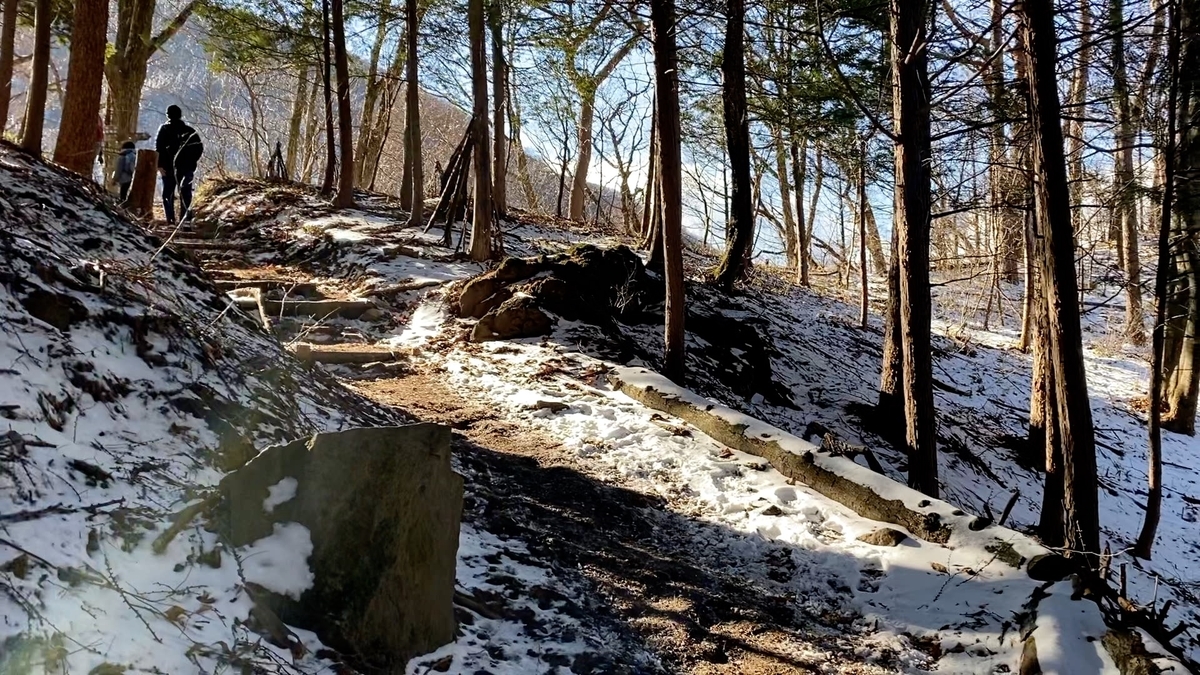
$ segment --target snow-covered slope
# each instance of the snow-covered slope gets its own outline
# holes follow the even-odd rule
[[[224,549],[196,509],[226,470],[250,459],[256,448],[323,430],[401,420],[399,416],[352,393],[328,377],[306,370],[212,286],[193,264],[139,229],[111,205],[100,201],[93,186],[5,145],[0,146],[0,465],[0,641],[0,672],[37,672],[216,672],[237,664],[279,672],[327,668],[314,657],[320,642],[302,630],[307,656],[270,646],[245,624],[251,605],[242,585],[238,552]]]
[[[513,428],[550,436],[562,446],[546,453],[589,476],[662,501],[653,543],[682,551],[703,568],[725,570],[766,596],[788,598],[797,617],[840,617],[821,627],[838,635],[839,646],[821,658],[835,659],[841,648],[883,668],[981,672],[1016,670],[1021,641],[1014,636],[1030,583],[1007,574],[986,549],[912,541],[884,551],[856,540],[878,525],[762,466],[762,460],[730,451],[698,431],[610,390],[595,376],[619,361],[654,367],[659,359],[661,324],[623,325],[618,336],[587,325],[560,320],[549,338],[477,345],[462,342],[470,325],[447,315],[443,290],[424,286],[389,297],[385,322],[318,322],[296,330],[328,340],[403,350],[408,368],[426,371]],[[875,450],[887,475],[903,483],[905,459],[869,429],[879,366],[880,323],[860,330],[851,306],[773,282],[731,299],[699,285],[689,289],[689,309],[763,337],[763,353],[753,357],[688,333],[688,388],[798,436],[814,421]],[[1013,335],[960,329],[935,340],[943,495],[971,513],[999,512],[1015,488],[1022,492],[1010,524],[1028,531],[1040,500],[1040,475],[1004,444],[1023,434],[1028,385],[1028,357],[1008,350]],[[1180,508],[1164,520],[1155,562],[1134,561],[1123,552],[1141,519],[1135,504],[1144,474],[1141,420],[1123,408],[1140,386],[1137,354],[1088,351],[1095,410],[1104,447],[1102,521],[1115,554],[1113,570],[1127,564],[1131,597],[1144,604],[1167,599],[1175,600],[1170,625],[1182,619],[1186,631],[1176,642],[1195,659],[1196,561],[1189,532],[1189,491],[1197,476],[1180,463],[1167,476]],[[254,230],[282,254],[251,255],[254,264],[290,264],[292,272],[332,285],[341,276],[347,297],[370,297],[373,288],[462,279],[480,269],[437,245],[439,232],[422,234],[384,216],[366,199],[366,211],[330,214],[302,203],[274,206]],[[1066,586],[1058,586],[1047,600],[1038,646],[1047,672],[1098,672],[1115,667],[1093,642],[1104,632],[1094,611],[1085,620]],[[522,255],[562,250],[575,241],[597,239],[579,230],[505,222],[507,251]],[[215,218],[231,228],[250,215],[231,199],[219,204]],[[440,654],[453,657],[450,672],[473,672],[463,665],[476,648],[460,641]],[[392,375],[338,366],[339,373],[365,382]],[[1175,437],[1168,446],[1180,454],[1191,446]],[[688,254],[693,268],[709,263],[698,254]],[[399,375],[388,391],[406,387]]]

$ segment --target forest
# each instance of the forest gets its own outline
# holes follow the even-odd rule
[[[1196,672],[1200,667],[1200,470],[1195,467],[1200,337],[1200,0],[304,0],[2,0],[0,7],[0,241],[3,323],[0,344],[0,610],[6,618],[0,672],[723,672]]]

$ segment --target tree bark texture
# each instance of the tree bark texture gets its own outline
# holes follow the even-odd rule
[[[877,406],[879,425],[883,431],[881,435],[898,445],[904,438],[905,417],[902,387],[903,383],[903,350],[900,339],[900,270],[898,260],[898,240],[894,231],[891,241],[892,261],[887,273],[887,300],[884,321],[881,372]]]
[[[418,0],[406,0],[406,19],[407,23],[406,40],[407,55],[406,60],[406,121],[405,154],[411,161],[411,165],[406,161],[406,167],[409,172],[410,225],[422,224],[423,218],[424,198],[423,145],[420,121],[419,47],[419,17]]]
[[[335,134],[333,116],[332,89],[332,69],[330,11],[329,0],[322,0],[323,71],[324,102],[325,107],[326,147],[326,165],[320,193],[325,196],[332,195],[337,163]]]
[[[493,110],[493,201],[496,213],[503,216],[507,210],[507,186],[508,140],[506,129],[507,91],[507,67],[504,43],[503,8],[502,0],[490,0],[489,25],[491,35],[493,74],[492,82],[493,94],[492,106]]]
[[[7,128],[11,97],[11,86],[13,77],[15,38],[17,22],[18,0],[4,0],[1,7],[3,15],[0,19],[4,23],[0,29],[0,137],[2,137]]]
[[[1172,219],[1172,209],[1176,187],[1175,174],[1178,163],[1176,151],[1176,129],[1179,112],[1179,60],[1181,45],[1181,23],[1178,9],[1173,4],[1169,7],[1168,48],[1168,94],[1166,144],[1163,153],[1164,173],[1162,177],[1163,192],[1158,213],[1159,234],[1155,284],[1156,314],[1152,332],[1152,358],[1149,387],[1148,462],[1147,500],[1145,518],[1134,548],[1134,555],[1146,559],[1151,558],[1162,507],[1162,473],[1161,402],[1164,343]],[[1196,22],[1200,17],[1200,2],[1190,0],[1185,5],[1188,11],[1189,49],[1196,50],[1200,42],[1196,35]]]
[[[1071,553],[1099,554],[1099,524],[1095,442],[1083,358],[1077,283],[1074,264],[1074,242],[1055,65],[1057,52],[1053,7],[1049,0],[1030,0],[1019,5],[1017,14],[1023,39],[1030,90],[1030,122],[1034,140],[1035,184],[1038,232],[1042,239],[1040,272],[1048,311],[1048,357],[1053,373],[1053,418],[1047,432],[1056,434],[1062,450],[1064,544]]]
[[[1117,154],[1114,165],[1114,216],[1121,231],[1122,260],[1124,264],[1126,299],[1126,336],[1133,345],[1144,345],[1145,338],[1140,275],[1138,210],[1133,152],[1137,134],[1133,114],[1125,55],[1123,0],[1109,0],[1112,49],[1113,104],[1117,125],[1116,134]]]
[[[471,239],[470,257],[476,261],[484,261],[492,256],[493,219],[492,186],[488,115],[488,91],[485,30],[485,14],[483,0],[469,0],[468,8],[474,113],[475,136],[474,169],[474,206]]]
[[[730,221],[727,226],[732,235],[727,244],[725,253],[716,272],[717,284],[726,292],[731,292],[735,283],[744,273],[743,263],[747,250],[752,245],[754,206],[751,201],[750,146],[745,83],[746,77],[744,41],[744,0],[728,0],[726,31],[722,62],[723,86],[722,93],[725,134],[730,169],[732,176]],[[781,190],[787,183],[786,167],[779,175]],[[777,136],[776,151],[783,151]]]
[[[294,181],[298,178],[296,171],[299,159],[299,153],[302,139],[301,134],[301,127],[307,111],[308,99],[308,84],[309,70],[308,66],[304,66],[298,76],[296,92],[293,102],[289,125],[289,129],[285,160],[285,168],[289,179]]]
[[[353,124],[351,108],[349,72],[345,33],[344,0],[333,0],[333,24],[335,43],[335,59],[337,75],[338,111],[338,118],[341,164],[338,189],[333,203],[335,207],[346,208],[354,205],[355,170]]]
[[[37,0],[35,11],[35,32],[30,81],[27,92],[27,98],[21,145],[24,150],[39,156],[42,151],[43,135],[51,45],[51,28],[54,14],[51,0]]]
[[[797,232],[797,283],[805,287],[809,286],[809,270],[811,255],[811,221],[806,221],[804,193],[807,171],[807,138],[803,137],[797,142],[794,133],[791,140],[791,151]]]
[[[662,216],[662,231],[665,277],[666,281],[664,375],[682,384],[685,363],[684,326],[685,306],[682,252],[682,200],[678,70],[676,44],[676,21],[674,0],[651,0],[651,17],[653,40],[656,99],[658,103],[659,194]]]
[[[103,68],[108,18],[108,0],[80,0],[75,3],[67,82],[58,137],[56,142],[54,161],[83,176],[90,177],[98,149],[97,136],[104,72]]]
[[[909,486],[936,498],[939,490],[936,445],[936,425],[932,385],[931,294],[929,273],[931,161],[928,61],[926,37],[928,6],[925,0],[891,0],[891,51],[893,82],[893,120],[897,141],[895,145],[895,186],[897,205],[895,223],[898,240],[900,280],[900,335],[903,354],[903,393],[906,423],[906,445],[909,457]]]
[[[382,49],[387,35],[390,18],[390,0],[382,0],[377,11],[378,23],[375,37],[369,57],[363,104],[360,120],[358,140],[354,152],[354,184],[361,188],[366,188],[370,182],[371,176],[367,166],[368,147],[371,143],[374,127],[372,123],[384,84],[383,79],[379,75],[379,66]]]
[[[1173,432],[1194,435],[1197,401],[1200,396],[1200,342],[1196,339],[1200,328],[1200,190],[1200,41],[1195,37],[1200,26],[1200,4],[1195,0],[1183,0],[1180,9],[1181,34],[1188,37],[1182,42],[1179,54],[1178,109],[1178,143],[1175,171],[1175,214],[1170,274],[1166,303],[1168,314],[1164,336],[1163,401],[1162,428]]]

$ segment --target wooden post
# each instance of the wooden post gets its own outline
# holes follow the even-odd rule
[[[129,212],[143,218],[152,219],[154,198],[156,190],[158,174],[157,169],[158,154],[155,150],[142,149],[137,151],[137,159],[134,177],[125,206]]]

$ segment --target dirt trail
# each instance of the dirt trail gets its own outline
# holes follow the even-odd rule
[[[537,431],[500,418],[491,409],[464,400],[434,371],[399,378],[357,382],[353,386],[379,402],[403,408],[416,417],[442,423],[456,429],[454,448],[464,472],[486,478],[468,487],[475,495],[463,518],[490,532],[523,540],[533,555],[560,568],[582,573],[596,594],[596,605],[586,610],[620,634],[649,646],[672,672],[704,674],[721,673],[755,675],[807,672],[878,673],[881,669],[855,662],[843,617],[797,616],[792,598],[770,596],[720,571],[696,566],[692,539],[681,535],[680,516],[665,510],[659,499],[597,481],[583,472],[554,440]]]

